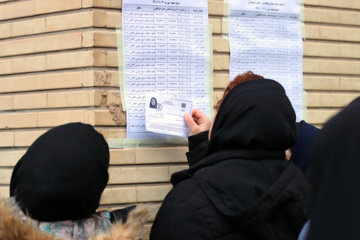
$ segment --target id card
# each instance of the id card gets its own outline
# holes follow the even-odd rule
[[[145,108],[145,121],[146,131],[177,136],[186,137],[189,135],[189,129],[186,124],[184,120],[184,113],[188,112],[191,116],[192,106],[192,101],[187,99],[156,94],[154,93],[150,93],[146,95]]]

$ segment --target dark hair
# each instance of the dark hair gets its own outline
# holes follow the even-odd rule
[[[223,97],[219,100],[215,106],[215,110],[218,111],[223,101],[227,95],[233,88],[242,83],[245,82],[252,80],[259,79],[264,79],[264,77],[259,75],[254,74],[252,71],[249,71],[245,72],[236,76],[233,81],[230,82],[226,88],[224,92]]]

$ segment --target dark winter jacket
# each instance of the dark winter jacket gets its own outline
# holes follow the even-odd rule
[[[298,167],[285,160],[285,150],[295,143],[295,114],[282,86],[273,80],[254,80],[243,83],[231,90],[224,100],[217,114],[212,131],[210,140],[207,144],[207,132],[190,137],[188,158],[190,167],[186,170],[176,173],[172,177],[173,188],[166,197],[155,219],[150,236],[151,240],[168,239],[216,239],[221,240],[244,239],[296,239],[303,225],[308,219],[307,208],[309,187],[306,179]]]
[[[310,161],[310,157],[313,150],[313,148],[314,142],[320,130],[304,121],[302,121],[297,125],[299,126],[298,130],[297,139],[295,144],[291,149],[292,153],[291,156],[290,161],[300,168],[307,178],[309,174],[308,168]]]
[[[317,240],[321,239],[332,240],[344,239],[349,240],[356,240],[360,239],[360,163],[360,96],[326,123],[320,132],[315,142],[313,152],[311,156],[310,175],[312,199],[311,204],[311,220],[309,232],[307,240]]]

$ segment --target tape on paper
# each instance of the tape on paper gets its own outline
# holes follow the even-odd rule
[[[207,28],[207,40],[206,42],[207,52],[207,95],[208,109],[209,117],[212,118],[214,110],[213,105],[213,57],[212,38],[212,26],[210,23]]]
[[[119,80],[120,94],[122,105],[124,111],[127,111],[127,97],[126,78],[126,71],[125,54],[124,41],[124,37],[123,30],[119,28],[120,29],[116,29],[117,41],[118,62]]]

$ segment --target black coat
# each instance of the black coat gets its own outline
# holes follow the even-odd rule
[[[320,132],[315,142],[314,149],[311,157],[310,172],[310,176],[312,191],[310,231],[307,239],[312,240],[324,239],[329,240],[336,240],[340,239],[353,240],[360,240],[360,160],[360,96],[326,123]]]
[[[189,151],[187,155],[190,168],[174,174],[171,180],[174,186],[165,199],[155,219],[150,236],[150,240],[191,239],[216,239],[221,240],[244,239],[282,239],[287,240],[296,239],[303,225],[308,219],[307,209],[309,189],[308,182],[298,167],[285,160],[284,150],[295,144],[295,114],[281,86],[273,81],[269,80],[256,80],[251,82],[244,83],[231,90],[219,109],[212,131],[211,140],[207,142],[207,131],[189,138]],[[251,95],[245,93],[255,90]],[[272,113],[269,114],[263,109],[267,109]]]

